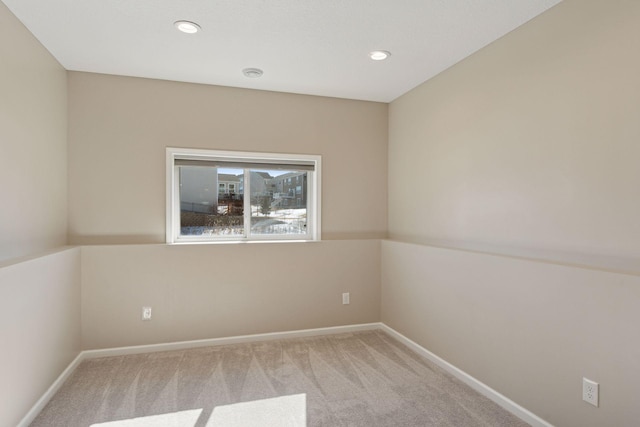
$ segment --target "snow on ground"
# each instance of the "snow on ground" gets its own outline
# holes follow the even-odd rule
[[[306,234],[306,224],[307,212],[306,208],[274,209],[267,215],[261,215],[259,206],[252,205],[252,221],[251,232],[257,234]],[[224,236],[243,235],[243,226],[236,226],[232,227],[228,226],[214,228],[201,226],[203,227],[181,227],[181,235]]]

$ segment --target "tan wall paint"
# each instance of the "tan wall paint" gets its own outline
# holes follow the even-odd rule
[[[0,179],[2,183],[0,215],[0,336],[3,340],[0,361],[0,426],[15,426],[80,351],[80,253],[78,249],[67,249],[52,253],[53,249],[65,245],[67,240],[67,90],[66,71],[0,1]]]
[[[640,321],[640,276],[628,275],[512,258],[397,242],[385,241],[382,245],[382,321],[526,408],[556,426],[604,426],[635,427],[640,419],[636,381],[640,376],[640,341],[637,334]],[[581,400],[581,382],[583,376],[600,383],[600,408],[595,408]]]
[[[209,338],[370,322],[379,320],[379,240],[348,241],[343,239],[386,236],[386,206],[387,104],[373,103],[74,72],[69,74],[70,122],[70,240],[77,244],[165,242],[165,146],[311,154],[322,154],[323,198],[322,227],[324,239],[341,239],[316,243],[169,246],[159,245],[83,247],[83,298],[82,306],[83,348],[88,349]],[[142,305],[153,305],[154,321],[141,322],[140,313]],[[352,302],[348,307],[341,304],[341,293],[352,290]]]
[[[2,206],[0,210],[0,262],[58,247],[67,244],[67,115],[66,72],[11,12],[0,1],[0,174]]]
[[[165,146],[249,151],[318,154],[323,156],[323,201],[322,222],[323,238],[374,238],[386,235],[386,208],[387,108],[386,104],[153,80],[73,72],[69,74],[70,129],[69,143],[70,207],[70,241],[77,244],[128,243],[157,243],[165,240]]]
[[[640,44],[640,2],[620,0],[609,1],[566,1],[390,104],[389,193],[389,233],[393,238],[554,259],[565,256],[567,260],[628,268],[640,272],[640,199],[638,195],[640,144],[640,56],[636,53]]]
[[[0,267],[0,336],[2,340],[0,371],[0,426],[15,426],[25,415],[49,387],[80,352],[80,249],[72,248],[11,265]]]
[[[389,233],[393,239],[458,248],[451,250],[389,242],[383,244],[382,321],[557,426],[635,426],[639,418],[634,380],[640,376],[640,345],[636,339],[640,301],[640,199],[638,195],[640,144],[640,55],[640,2],[619,0],[611,1],[566,1],[390,104],[389,131]],[[601,407],[596,409],[581,401],[581,376],[601,382]],[[579,264],[587,268],[576,268],[514,258],[467,253],[459,248]],[[634,273],[630,275],[616,274],[615,270]]]
[[[92,349],[213,338],[374,322],[379,320],[380,296],[380,240],[350,240],[309,243],[278,243],[191,245],[138,245],[82,246],[82,339],[84,349]],[[142,306],[152,306],[153,320],[144,322],[140,319]],[[342,305],[342,292],[351,292],[351,305]]]

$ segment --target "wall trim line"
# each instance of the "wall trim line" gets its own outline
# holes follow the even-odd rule
[[[432,362],[492,401],[519,418],[534,427],[554,427],[553,425],[531,412],[477,379],[438,356],[385,324],[380,322],[380,329],[404,344],[423,357]]]

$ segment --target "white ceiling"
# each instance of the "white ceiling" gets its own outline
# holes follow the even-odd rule
[[[561,0],[2,0],[66,69],[73,70],[345,98],[389,102],[553,6]],[[172,24],[181,19],[198,22],[203,30],[193,36],[178,32]],[[393,55],[385,61],[376,62],[369,59],[368,52],[375,49],[389,50]],[[248,66],[264,69],[262,78],[248,79],[240,71]]]

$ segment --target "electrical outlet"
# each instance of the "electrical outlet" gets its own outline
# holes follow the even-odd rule
[[[598,407],[599,401],[599,384],[593,381],[583,378],[583,400],[586,402]]]
[[[142,307],[142,320],[151,320],[152,316],[152,307],[148,307],[148,306],[146,307]]]
[[[350,294],[348,293],[343,293],[342,296],[342,301],[343,305],[347,305],[350,304]]]

